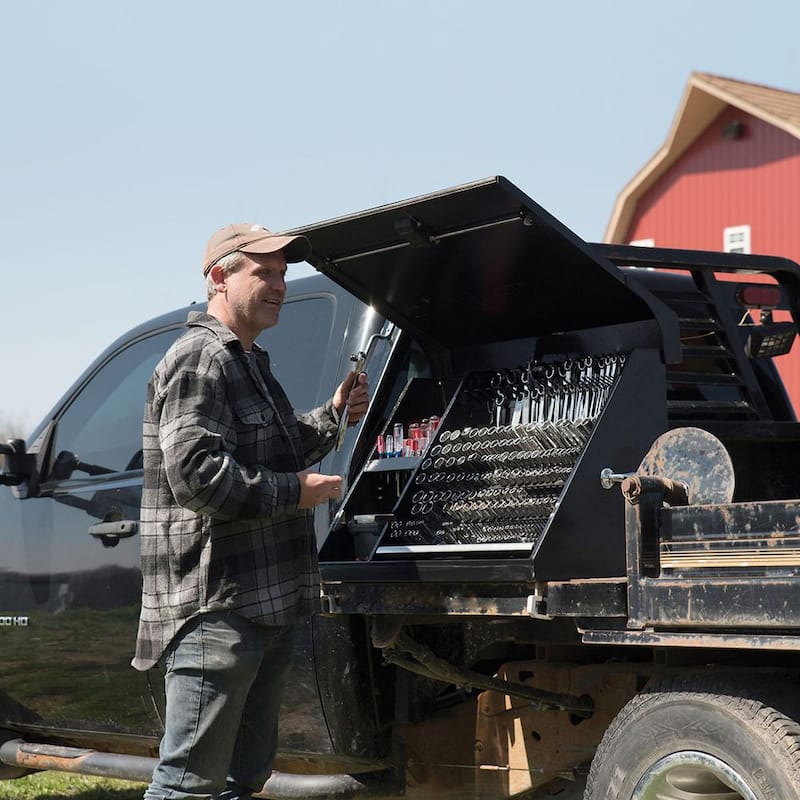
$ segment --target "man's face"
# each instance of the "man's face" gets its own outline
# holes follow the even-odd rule
[[[227,275],[225,279],[227,304],[233,329],[254,339],[264,330],[273,326],[278,322],[280,311],[286,293],[286,262],[282,250],[274,253],[264,254],[252,254],[242,253],[244,263],[234,272]]]

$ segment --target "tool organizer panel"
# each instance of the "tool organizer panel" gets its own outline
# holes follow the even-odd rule
[[[500,370],[467,373],[462,379],[446,383],[430,379],[413,379],[402,394],[366,466],[345,501],[345,512],[355,535],[367,533],[371,547],[360,547],[360,558],[380,559],[413,556],[499,552],[528,554],[546,530],[565,487],[624,368],[627,356],[615,354],[543,363],[532,362]]]

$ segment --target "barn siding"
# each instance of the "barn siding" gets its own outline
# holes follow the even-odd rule
[[[788,257],[800,261],[800,140],[762,120],[728,106],[660,180],[643,195],[632,218],[627,240],[653,238],[656,245],[700,249],[722,250],[722,230],[727,226],[747,224],[751,226],[752,252]],[[737,120],[745,124],[745,137],[737,140],[724,140],[721,134],[725,126]]]

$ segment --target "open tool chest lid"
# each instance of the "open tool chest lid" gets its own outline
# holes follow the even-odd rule
[[[294,230],[307,236],[312,246],[311,264],[403,329],[447,347],[458,347],[658,318],[664,313],[661,304],[644,290],[628,284],[624,274],[503,177],[496,177]]]

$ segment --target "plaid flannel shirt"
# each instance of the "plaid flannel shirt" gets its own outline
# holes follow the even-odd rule
[[[190,312],[187,332],[174,343],[157,366],[149,383],[143,430],[144,471],[141,516],[142,605],[133,667],[143,670],[155,665],[178,630],[189,618],[211,610],[231,609],[260,624],[284,625],[319,609],[319,578],[312,510],[298,510],[300,488],[296,473],[319,460],[333,446],[338,417],[331,401],[309,413],[296,416],[286,396],[271,373],[267,354],[255,344],[252,357],[245,353],[237,337],[217,319],[204,313]]]

